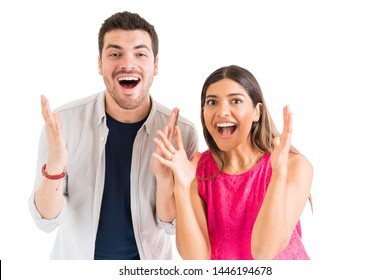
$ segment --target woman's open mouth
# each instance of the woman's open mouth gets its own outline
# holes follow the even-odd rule
[[[217,125],[217,129],[220,136],[225,137],[231,136],[234,132],[236,129],[236,125],[232,123],[218,123]]]

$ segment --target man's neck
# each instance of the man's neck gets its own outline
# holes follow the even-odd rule
[[[137,108],[133,109],[124,109],[119,106],[114,100],[107,96],[110,94],[106,93],[105,100],[105,109],[108,114],[113,118],[118,121],[124,123],[135,123],[145,119],[149,114],[152,106],[150,96],[147,96]]]

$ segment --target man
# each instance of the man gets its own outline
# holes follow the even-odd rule
[[[179,116],[177,108],[172,112],[151,98],[149,90],[158,71],[158,37],[153,27],[136,13],[122,12],[113,15],[103,23],[99,32],[99,73],[103,78],[106,87],[105,91],[64,105],[53,113],[46,98],[41,96],[42,115],[46,124],[40,140],[35,185],[29,203],[31,213],[38,227],[47,232],[58,229],[55,243],[50,257],[55,259],[172,259],[172,247],[168,234],[174,234],[176,212],[173,193],[173,177],[171,172],[158,162],[152,159],[153,152],[162,153],[156,147],[153,141],[157,130],[165,128],[164,132],[172,140],[175,123],[181,128],[186,151],[191,159],[199,146],[194,124]]]

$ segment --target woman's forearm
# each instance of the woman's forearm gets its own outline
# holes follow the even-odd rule
[[[288,232],[286,209],[286,175],[284,174],[273,173],[263,203],[256,219],[252,233],[251,246],[252,250],[252,254],[255,259],[271,259],[284,249],[288,243],[290,234]]]
[[[183,259],[210,259],[210,250],[209,245],[199,224],[192,204],[190,191],[189,187],[185,189],[177,188],[175,190],[175,197],[177,213],[176,224],[176,243],[178,251]]]

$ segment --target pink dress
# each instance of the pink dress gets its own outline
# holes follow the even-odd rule
[[[232,175],[222,172],[213,179],[198,179],[198,187],[200,195],[203,199],[206,206],[208,229],[211,247],[211,259],[219,259],[246,260],[253,259],[250,248],[252,229],[262,203],[271,177],[272,171],[269,159],[269,154],[265,154],[259,162],[250,170],[242,174],[236,175]],[[285,260],[305,260],[309,258],[301,241],[300,223],[299,222],[293,232],[288,246],[273,259]],[[197,172],[198,178],[209,178],[216,174],[219,169],[212,156],[211,151],[205,151],[198,163]]]

